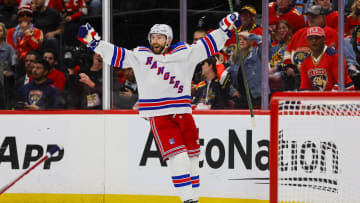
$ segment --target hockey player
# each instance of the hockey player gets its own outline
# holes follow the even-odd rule
[[[320,27],[309,27],[307,30],[307,40],[311,51],[309,56],[305,59],[301,65],[301,81],[300,90],[331,91],[338,90],[338,54],[336,50],[332,48],[325,45],[325,31]],[[346,90],[353,90],[355,89],[354,85],[347,72],[345,60],[344,59],[345,86]]]
[[[94,29],[88,24],[81,26],[79,30],[78,39],[85,44],[91,49],[102,56],[105,62],[114,67],[120,68],[125,67],[133,67],[138,86],[139,100],[139,113],[141,117],[149,118],[152,132],[164,160],[167,160],[172,173],[172,180],[177,192],[184,203],[198,203],[199,177],[199,160],[200,148],[199,139],[196,126],[191,113],[191,82],[195,67],[201,61],[213,55],[221,49],[228,38],[233,26],[234,22],[239,19],[239,13],[233,13],[228,15],[220,21],[220,28],[212,32],[195,44],[189,45],[183,42],[171,45],[173,35],[171,27],[165,24],[155,24],[150,30],[148,37],[150,47],[140,46],[131,51],[121,47],[102,41]]]

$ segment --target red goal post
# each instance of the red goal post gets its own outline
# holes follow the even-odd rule
[[[342,154],[346,150],[330,148],[333,143],[334,147],[343,147],[345,141],[337,141],[338,137],[343,135],[331,137],[328,132],[321,134],[318,129],[322,124],[324,131],[334,131],[335,128],[341,127],[342,123],[352,123],[360,119],[360,92],[280,92],[274,94],[271,99],[270,106],[270,156],[269,160],[270,176],[270,203],[287,202],[330,202],[328,198],[337,198],[342,199],[349,194],[344,193],[344,178],[339,176],[346,176],[345,178],[349,179],[347,173],[352,173],[352,170],[344,170],[349,163],[347,156]],[[360,192],[359,184],[354,188],[350,189],[354,195],[355,202],[360,202],[360,196],[355,194]],[[360,121],[353,129],[350,127],[359,138],[354,138],[360,141],[360,133],[356,133],[356,131],[360,132]],[[332,153],[332,163],[326,156]],[[354,167],[356,170],[360,169],[360,163]],[[305,137],[312,132],[316,133],[310,137]],[[284,192],[288,197],[283,197],[279,198]],[[339,123],[340,126],[333,127],[334,123]],[[354,140],[350,139],[346,142],[354,142]],[[327,174],[332,169],[332,175]],[[333,164],[325,168],[330,162]],[[310,179],[313,184],[308,184]],[[279,136],[280,138],[280,150],[279,147]],[[306,197],[295,197],[298,195]],[[279,125],[283,126],[279,130]],[[316,200],[307,200],[312,198]],[[348,202],[342,200],[339,202]],[[341,120],[345,117],[345,121]],[[301,141],[296,140],[300,138]],[[307,181],[305,185],[304,180]]]

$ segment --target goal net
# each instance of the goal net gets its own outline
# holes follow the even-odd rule
[[[285,92],[276,94],[271,98],[271,115],[270,119],[271,125],[270,148],[270,203],[316,203],[330,203],[334,202],[341,203],[353,203],[360,202],[360,93],[356,92]]]

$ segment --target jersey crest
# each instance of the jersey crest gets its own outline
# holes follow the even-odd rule
[[[301,64],[310,54],[310,48],[306,47],[301,47],[297,49],[296,49],[294,53],[293,54],[292,60],[294,64]]]
[[[324,91],[326,87],[328,80],[326,69],[320,68],[316,68],[308,71],[308,73],[307,73],[310,80],[313,88],[319,91]]]
[[[42,95],[42,91],[38,90],[31,90],[29,93],[29,100],[30,104],[35,104],[41,99]]]

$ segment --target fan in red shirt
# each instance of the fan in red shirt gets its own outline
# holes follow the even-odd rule
[[[275,27],[277,23],[281,20],[286,20],[290,24],[292,29],[294,33],[305,26],[305,20],[303,15],[294,7],[293,6],[293,1],[291,0],[276,0],[276,2],[271,2],[269,5],[269,26],[270,30],[275,30]]]
[[[351,35],[355,26],[359,26],[360,24],[360,0],[355,0],[351,8],[352,11],[351,11],[350,15],[346,17],[345,26],[345,34],[349,36]]]
[[[331,91],[335,91],[338,90],[338,54],[336,50],[332,48],[325,45],[325,31],[320,27],[309,27],[307,30],[307,39],[311,52],[310,56],[307,57],[303,62],[301,66],[301,84],[299,90]],[[355,90],[354,85],[348,74],[346,67],[346,62],[344,59],[345,86],[346,90]]]
[[[307,41],[307,27],[305,27],[296,32],[287,46],[285,53],[284,60],[284,66],[288,67],[287,70],[287,75],[294,75],[293,71],[301,71],[299,70],[295,70],[300,68],[300,65],[310,53],[310,49],[309,45]],[[326,25],[325,24],[325,13],[321,13],[324,11],[319,5],[312,5],[307,11],[307,15],[309,22],[309,26],[312,27],[316,26],[323,27],[326,36],[325,41],[326,45],[330,47],[337,48],[338,39],[336,30]]]

